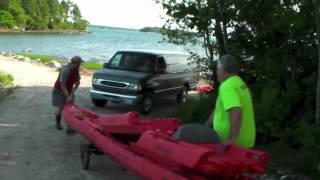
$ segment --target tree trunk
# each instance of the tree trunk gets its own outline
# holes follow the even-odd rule
[[[211,38],[210,38],[211,36],[211,34],[208,29],[205,34],[205,47],[207,56],[210,61],[213,61],[214,59],[214,48],[212,44]]]
[[[317,33],[318,51],[318,71],[317,86],[316,103],[316,123],[319,124],[320,124],[320,15],[319,0],[313,0],[314,7],[315,11],[315,20]]]
[[[218,0],[214,5],[214,11],[218,13],[218,14],[215,20],[215,36],[217,41],[218,47],[219,56],[222,56],[226,54],[227,53],[226,50],[224,39],[222,27],[222,21],[220,15],[222,15],[218,12],[220,12],[219,4]]]
[[[223,21],[223,33],[224,41],[226,52],[227,53],[229,52],[229,48],[228,50],[229,47],[228,46],[228,39],[227,26],[225,21]]]
[[[215,36],[217,40],[218,44],[219,48],[218,46],[219,52],[219,56],[222,56],[226,54],[225,44],[224,43],[222,29],[221,25],[221,21],[217,20],[216,19],[215,30]]]
[[[218,6],[220,18],[219,18],[222,22],[222,33],[225,52],[226,53],[228,53],[228,38],[227,25],[226,20],[225,9],[222,1],[220,0],[217,1],[218,5]]]

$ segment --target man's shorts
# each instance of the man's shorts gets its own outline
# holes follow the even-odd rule
[[[55,107],[63,107],[65,105],[67,98],[63,92],[64,91],[58,90],[60,89],[53,88],[52,95],[52,105]],[[73,102],[75,98],[73,94]]]

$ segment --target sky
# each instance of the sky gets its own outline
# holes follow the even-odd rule
[[[161,27],[166,21],[160,18],[165,14],[160,5],[155,3],[154,0],[70,0],[76,3],[80,8],[83,17],[87,20],[93,25],[102,25],[107,26],[128,28],[139,29],[145,27]]]

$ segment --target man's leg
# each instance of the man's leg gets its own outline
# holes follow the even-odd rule
[[[58,107],[55,115],[56,117],[56,129],[58,130],[62,130],[63,129],[61,125],[61,119],[62,115],[63,107]]]
[[[67,124],[67,129],[66,133],[72,135],[70,134],[75,134],[75,130],[74,130],[68,125]],[[73,93],[72,95],[72,103],[74,103],[75,99],[75,97]]]

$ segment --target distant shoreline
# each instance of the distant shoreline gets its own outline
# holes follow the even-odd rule
[[[3,33],[15,33],[19,34],[22,33],[39,34],[76,34],[89,34],[93,33],[85,30],[25,30],[11,29],[6,29],[0,28],[0,34]]]
[[[165,34],[171,32],[177,32],[181,34],[191,35],[193,36],[197,36],[197,33],[188,31],[178,30],[165,29],[157,27],[145,27],[139,30],[141,32],[145,32],[150,33],[150,32],[154,33]]]
[[[138,30],[141,32],[147,32],[160,33],[164,33],[162,32],[166,31],[161,28],[157,27],[145,27]]]

